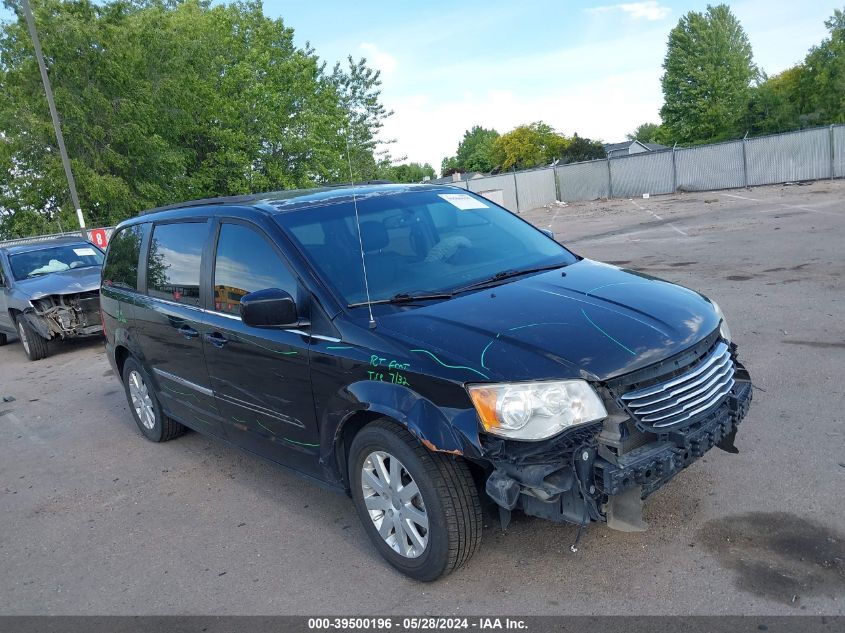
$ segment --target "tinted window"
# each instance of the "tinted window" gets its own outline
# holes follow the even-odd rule
[[[427,190],[384,195],[362,196],[357,202],[361,231],[360,245],[353,204],[336,204],[276,215],[277,221],[289,231],[329,283],[334,285],[349,304],[365,300],[360,248],[363,244],[371,298],[375,300],[389,298],[399,293],[424,293],[446,291],[490,277],[501,271],[557,264],[565,265],[577,261],[570,252],[510,212],[470,192]]]
[[[219,236],[215,266],[214,287],[214,308],[222,312],[238,314],[240,298],[251,292],[272,288],[284,290],[295,296],[296,282],[288,267],[282,262],[268,242],[256,231],[245,226],[237,224],[222,224]]]
[[[21,280],[78,268],[95,267],[101,267],[103,260],[103,255],[101,251],[89,243],[80,242],[45,248],[36,247],[31,251],[10,255],[10,263],[14,279]]]
[[[111,237],[106,262],[103,269],[102,278],[105,285],[129,289],[137,289],[138,266],[142,234],[142,225],[135,225],[122,229]]]
[[[159,225],[154,228],[148,259],[147,278],[148,293],[152,296],[196,306],[200,305],[200,296],[199,291],[202,254],[207,235],[207,223],[182,223]]]

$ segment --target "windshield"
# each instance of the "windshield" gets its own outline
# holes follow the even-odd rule
[[[389,299],[399,294],[446,292],[489,278],[501,272],[556,264],[565,265],[576,261],[575,256],[541,232],[504,209],[470,192],[435,191],[429,190],[358,198],[357,205],[371,300],[375,301]],[[334,287],[348,304],[366,301],[359,242],[353,203],[346,202],[277,215],[278,222],[287,230],[327,281]]]
[[[98,267],[102,265],[103,253],[88,243],[71,243],[19,253],[10,256],[11,269],[15,279],[20,280],[67,270],[86,267]]]

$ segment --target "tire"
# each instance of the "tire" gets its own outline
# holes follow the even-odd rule
[[[7,344],[8,340],[7,335],[4,333],[0,333],[0,346],[3,346]]]
[[[37,361],[46,358],[49,354],[48,341],[35,331],[21,316],[17,320],[18,335],[21,341],[25,353],[30,361]]]
[[[149,376],[135,359],[131,357],[125,361],[122,378],[131,413],[141,433],[149,440],[155,442],[164,442],[175,438],[184,433],[185,427],[167,416],[163,412]]]
[[[389,420],[381,419],[368,424],[355,437],[350,448],[349,461],[349,479],[354,503],[365,530],[377,549],[388,562],[405,575],[420,581],[432,581],[448,574],[469,560],[478,548],[481,540],[482,514],[476,487],[467,464],[452,456],[428,450],[404,428]],[[390,484],[394,479],[405,484],[397,493]],[[410,525],[400,540],[396,525]],[[425,517],[427,530],[419,521]],[[386,476],[373,479],[380,471]],[[380,534],[377,521],[383,529],[384,537]],[[413,495],[413,482],[419,494]],[[402,496],[402,490],[414,497]],[[416,544],[411,535],[412,530],[417,538]],[[421,547],[419,538],[426,541]],[[399,477],[390,477],[397,472]]]

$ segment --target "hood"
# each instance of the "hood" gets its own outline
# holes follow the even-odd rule
[[[411,356],[439,368],[437,374],[465,382],[527,380],[581,377],[596,380],[604,380],[642,368],[691,347],[719,327],[719,318],[709,300],[692,290],[639,273],[586,259],[564,268],[516,280],[506,284],[423,307],[404,309],[378,319],[380,334],[395,339],[396,343],[411,350]]]
[[[90,267],[71,269],[64,271],[51,273],[16,282],[16,286],[31,299],[36,299],[50,295],[64,295],[99,290],[101,278],[101,267]]]

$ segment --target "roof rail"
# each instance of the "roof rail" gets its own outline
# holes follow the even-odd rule
[[[230,204],[234,205],[251,203],[263,199],[269,194],[277,192],[264,192],[260,193],[232,196],[215,197],[191,200],[157,207],[138,212],[139,216],[167,210],[183,209],[204,206],[214,204]],[[354,183],[355,186],[365,186],[372,185],[393,184],[393,182],[388,180],[369,180]],[[325,188],[331,188],[348,187],[354,184],[350,182],[342,182],[338,183],[333,183],[314,188],[315,191],[322,187]],[[295,189],[291,190],[282,190],[289,192],[299,192],[306,193],[311,189]]]
[[[251,194],[247,195],[218,197],[191,200],[157,207],[143,210],[138,213],[139,216],[162,211],[195,207],[213,204],[240,204],[254,201],[267,194]]]
[[[12,239],[0,241],[0,247],[9,247],[13,246],[33,244],[52,241],[52,240],[64,238],[72,238],[81,239],[83,235],[78,231],[68,232]]]

